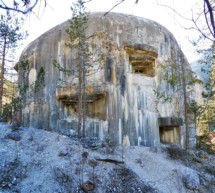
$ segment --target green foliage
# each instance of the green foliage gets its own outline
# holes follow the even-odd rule
[[[3,45],[5,42],[7,45],[7,49],[9,49],[17,47],[18,43],[17,45],[18,41],[19,41],[23,39],[27,36],[27,33],[25,32],[21,32],[21,28],[23,24],[24,19],[17,19],[19,18],[14,19],[9,13],[8,11],[6,15],[1,15],[0,26],[0,36],[2,40],[4,40],[5,41],[0,41],[0,46],[4,46]]]
[[[10,122],[12,123],[13,121],[13,114],[22,107],[22,101],[20,97],[13,97],[11,101],[11,103],[3,105],[3,109],[2,114],[3,121]]]
[[[190,105],[190,109],[194,114],[195,112],[195,114],[199,111],[200,107],[196,101],[195,100],[191,100]]]
[[[201,71],[203,75],[203,87],[204,89],[202,93],[202,97],[205,98],[209,98],[213,96],[212,90],[214,85],[213,62],[214,59],[213,54],[213,46],[207,49],[205,49],[197,50],[200,55],[201,53],[201,58],[198,62],[201,66]]]
[[[185,69],[184,76],[186,82],[185,83],[187,88],[194,86],[196,84],[202,84],[202,80],[200,80],[194,72],[190,69]],[[182,76],[181,78],[181,74],[180,72],[177,74],[173,74],[169,75],[166,79],[165,77],[165,75],[163,79],[166,80],[167,83],[174,88],[176,86],[182,87],[181,86],[181,82]]]
[[[45,71],[43,67],[40,67],[40,69],[37,75],[37,78],[34,84],[35,84],[35,88],[34,86],[35,91],[37,91],[45,86]]]
[[[19,94],[19,96],[13,96],[10,104],[7,104],[3,106],[3,111],[2,115],[4,120],[9,122],[13,122],[14,116],[15,113],[19,111],[23,107],[23,103],[25,99],[33,94],[33,93],[38,92],[45,86],[45,71],[43,67],[40,68],[37,74],[37,78],[35,82],[30,85],[29,86],[28,81],[24,80],[24,79],[29,76],[25,76],[29,74],[30,67],[29,69],[29,61],[26,59],[22,59],[24,60],[21,60],[18,66],[19,73],[20,72],[23,76],[23,84],[18,86]]]
[[[172,102],[172,95],[169,95],[164,91],[157,92],[155,89],[154,92],[157,98],[158,99],[162,100],[164,103],[166,102],[170,102],[168,103]]]
[[[29,60],[27,59],[22,59],[17,66],[17,69],[22,77],[24,81],[22,85],[18,85],[19,94],[22,99],[25,98],[26,95],[30,88],[30,85],[28,85],[28,80],[25,80],[28,74],[30,69]]]
[[[177,66],[176,65],[176,64],[171,63],[168,65],[160,64],[159,66],[161,69],[161,80],[166,82],[166,83],[169,87],[169,91],[158,91],[154,90],[155,93],[158,99],[160,99],[164,102],[172,102],[172,99],[175,93],[179,91],[179,92],[183,93],[184,92],[183,89],[182,76],[184,76],[185,84],[185,88],[188,89],[189,89],[196,84],[202,84],[202,80],[198,78],[196,74],[189,68],[185,67],[184,71],[182,74],[181,64]],[[171,88],[173,92],[169,92]]]
[[[28,59],[24,59],[22,60],[21,60],[18,66],[18,69],[16,70],[22,71],[26,71],[24,72],[29,71],[29,60]]]
[[[19,93],[21,98],[23,98],[26,96],[24,95],[30,94],[29,92],[34,89],[35,92],[39,91],[39,90],[45,86],[45,71],[44,67],[40,67],[39,72],[38,70],[36,81],[30,85],[28,84],[28,80],[24,81],[22,85],[23,86],[19,86]],[[19,71],[23,76],[28,75],[30,69],[29,65],[29,61],[28,59],[24,59],[22,60],[21,60],[18,66],[18,69]]]
[[[175,75],[171,74],[173,75],[169,76],[168,75],[163,77],[163,78],[167,83],[173,87],[177,85],[179,82],[179,77],[178,79],[177,75]]]
[[[68,75],[72,75],[72,71],[60,66],[60,64],[56,61],[58,60],[54,60],[53,64],[55,68],[57,68],[60,72],[64,72],[63,73]]]
[[[1,62],[0,60],[1,65],[0,78],[0,112],[1,114],[3,109],[2,106],[2,100],[4,92],[3,91],[5,78],[4,76],[6,72],[6,65],[8,65],[8,60],[13,54],[14,53],[13,50],[14,49],[18,46],[18,42],[26,37],[27,34],[23,32],[21,32],[21,28],[24,20],[16,18],[15,20],[8,12],[5,15],[1,14],[0,27],[0,54]]]
[[[179,102],[183,103],[182,109],[178,109],[176,110],[184,114],[185,134],[185,149],[189,148],[189,134],[190,136],[189,127],[189,121],[190,121],[188,112],[190,112],[194,113],[194,117],[195,127],[196,125],[197,113],[192,111],[190,111],[189,98],[189,94],[190,88],[192,88],[195,84],[200,83],[201,83],[201,80],[197,78],[197,77],[193,71],[189,68],[188,64],[184,59],[182,55],[181,55],[179,59],[180,59],[180,63],[175,63],[170,61],[166,61],[169,62],[165,65],[167,66],[161,65],[161,81],[165,81],[167,86],[166,87],[164,91],[160,90],[156,91],[158,100],[159,99],[165,99],[162,101],[167,102],[172,102],[173,97],[182,98],[184,99]],[[168,93],[163,93],[166,91]],[[179,105],[178,108],[180,107]]]
[[[215,138],[215,132],[206,132],[202,135],[197,137],[197,149],[200,149],[212,154],[214,154],[215,152],[215,145],[211,142],[212,138]]]
[[[203,91],[202,90],[203,104],[201,104],[201,107],[199,115],[199,126],[201,134],[206,134],[207,136],[207,133],[210,129],[215,128],[215,122],[214,118],[215,114],[214,115],[215,109],[214,97],[215,91],[214,93],[215,85],[215,45],[213,44],[210,48],[206,49],[202,49],[197,48],[198,53],[201,54],[201,58],[198,62],[201,67]]]
[[[83,49],[85,45],[86,37],[85,30],[86,32],[87,27],[88,17],[89,13],[87,13],[85,8],[84,1],[82,0],[77,0],[77,3],[73,3],[73,5],[71,8],[72,13],[72,17],[69,21],[70,25],[68,29],[66,29],[66,31],[69,36],[69,42],[67,42],[67,45],[70,47],[75,48],[73,47],[78,47]]]
[[[22,106],[22,100],[20,96],[16,96],[18,97],[13,97],[12,100],[11,104],[13,109],[14,109],[14,111],[21,108]]]
[[[12,118],[12,108],[11,104],[7,104],[3,105],[2,109],[3,107],[2,112],[2,118],[4,122],[10,122]]]
[[[60,84],[67,85],[72,84],[76,89],[78,94],[77,101],[78,111],[77,109],[78,115],[78,127],[77,131],[79,137],[84,136],[85,134],[85,127],[87,99],[86,89],[87,81],[87,77],[98,71],[99,67],[98,67],[100,63],[104,62],[104,58],[102,54],[100,54],[101,50],[97,52],[91,47],[90,40],[95,35],[87,36],[86,32],[88,25],[88,18],[89,14],[85,8],[85,2],[82,0],[77,0],[76,3],[73,3],[71,9],[72,13],[72,17],[69,21],[69,26],[66,30],[68,37],[66,44],[70,49],[72,53],[72,57],[69,66],[64,65],[61,61],[55,60],[53,63],[54,67],[58,69],[60,73],[59,74],[59,80],[58,78]],[[70,76],[67,80],[66,76]]]
[[[18,87],[19,91],[19,94],[22,96],[24,96],[27,92],[29,90],[29,86],[27,85],[22,85],[24,86],[20,86]]]
[[[65,30],[69,37],[69,41],[65,44],[70,48],[76,50],[76,57],[74,60],[76,64],[76,66],[78,77],[78,110],[78,136],[85,135],[85,130],[86,108],[86,95],[85,91],[86,87],[86,70],[89,66],[89,58],[91,54],[89,51],[89,46],[87,41],[86,32],[88,19],[88,15],[89,15],[86,11],[84,3],[86,3],[82,0],[77,0],[77,2],[73,4],[71,8],[72,12],[72,17],[69,21],[69,28]],[[81,134],[81,128],[83,132]]]

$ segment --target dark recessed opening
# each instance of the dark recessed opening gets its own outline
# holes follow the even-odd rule
[[[151,50],[139,49],[135,47],[130,46],[126,46],[125,49],[129,57],[129,61],[131,65],[132,71],[132,73],[139,74],[143,74],[143,75],[152,77],[155,76],[155,60],[157,57],[157,53]],[[148,48],[148,46],[145,47]]]
[[[160,126],[159,128],[160,138],[160,142],[166,144],[180,144],[180,130],[179,126]]]
[[[160,142],[166,144],[180,144],[180,136],[181,138],[180,129],[180,125],[184,124],[183,123],[182,118],[174,117],[159,117],[158,120],[159,126]]]

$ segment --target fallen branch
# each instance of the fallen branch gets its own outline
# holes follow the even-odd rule
[[[107,159],[109,158],[105,159],[98,158],[95,160],[100,161],[112,163],[119,164],[124,164],[124,161],[122,161],[111,159]]]

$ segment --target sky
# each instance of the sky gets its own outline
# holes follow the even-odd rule
[[[139,4],[135,4],[135,0],[126,0],[111,11],[116,12],[125,13],[127,14],[144,17],[155,21],[166,27],[170,32],[172,32],[181,47],[189,62],[195,61],[198,57],[194,51],[189,40],[198,34],[190,30],[186,30],[181,26],[189,26],[193,24],[188,21],[183,19],[169,9],[162,6],[157,5],[156,0],[139,0]],[[76,0],[46,0],[47,4],[45,8],[43,0],[37,7],[32,14],[26,17],[25,28],[29,34],[28,38],[24,41],[22,46],[18,49],[18,55],[20,55],[22,50],[32,41],[53,27],[71,18],[72,13],[70,8],[72,4]],[[163,0],[163,2],[177,10],[179,13],[186,17],[191,18],[191,10],[197,0]],[[106,12],[110,10],[110,9],[121,0],[92,0],[86,4],[87,10],[91,12]],[[158,1],[162,3],[162,0]]]

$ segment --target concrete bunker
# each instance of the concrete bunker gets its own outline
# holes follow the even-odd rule
[[[160,117],[162,118],[158,118],[159,126],[159,128],[160,142],[164,144],[180,144],[181,135],[180,134],[180,127],[182,124],[182,120],[181,118],[171,117]]]
[[[133,16],[116,13],[111,13],[104,17],[104,13],[92,13],[89,17],[86,34],[90,37],[89,41],[89,45],[93,53],[93,57],[97,60],[102,54],[102,60],[97,63],[93,63],[91,70],[97,72],[87,77],[86,82],[86,112],[87,119],[85,133],[87,137],[95,136],[101,139],[109,139],[116,143],[123,143],[133,145],[141,144],[145,146],[158,146],[162,143],[183,143],[184,138],[180,139],[181,133],[184,133],[184,127],[180,127],[182,124],[171,122],[170,124],[162,123],[162,119],[178,116],[183,117],[183,112],[179,112],[179,107],[183,107],[183,101],[176,95],[172,99],[181,105],[166,103],[156,98],[155,90],[166,92],[172,92],[165,82],[160,80],[161,73],[160,64],[164,65],[168,65],[165,61],[174,61],[175,65],[187,64],[186,59],[183,54],[179,54],[181,50],[173,36],[167,29],[155,22],[146,19]],[[44,78],[45,82],[44,88],[38,93],[33,92],[31,96],[27,96],[24,102],[20,117],[25,126],[31,126],[61,132],[67,134],[72,132],[76,135],[78,115],[78,88],[75,73],[67,74],[60,72],[53,64],[54,60],[58,62],[60,66],[72,71],[75,69],[75,62],[76,54],[75,50],[70,50],[65,44],[69,38],[65,31],[69,25],[67,21],[50,30],[29,44],[27,48],[24,50],[20,59],[29,59],[30,63],[29,69],[35,68],[30,72],[36,76],[40,71],[41,66],[46,73]],[[25,77],[20,69],[19,74],[19,85],[24,87],[28,82],[28,73]],[[96,69],[102,62],[102,68]],[[176,54],[171,54],[172,49]]]

